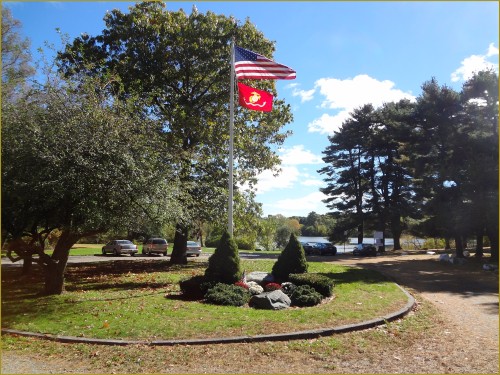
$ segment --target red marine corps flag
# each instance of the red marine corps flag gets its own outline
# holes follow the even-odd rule
[[[250,87],[238,82],[239,100],[239,104],[244,107],[253,110],[268,112],[272,111],[273,97],[270,93]]]

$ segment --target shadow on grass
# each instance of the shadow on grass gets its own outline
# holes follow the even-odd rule
[[[169,300],[179,301],[190,302],[199,301],[203,300],[203,296],[201,293],[198,295],[192,294],[188,295],[181,293],[172,294],[174,293],[165,295],[165,298]]]
[[[356,283],[360,282],[372,284],[388,281],[387,277],[373,270],[370,270],[358,268],[349,268],[342,272],[338,272],[326,273],[324,272],[319,274],[330,278],[334,280],[336,285],[341,284],[345,284]]]
[[[421,292],[443,292],[460,295],[465,298],[477,295],[498,295],[499,285],[498,272],[486,271],[482,269],[483,264],[488,261],[474,258],[468,258],[465,264],[461,265],[442,262],[437,259],[421,259],[403,256],[395,258],[380,259],[375,263],[364,262],[361,260],[353,265],[377,271],[387,276],[390,280]]]
[[[68,291],[89,290],[123,290],[167,288],[173,284],[166,282],[153,282],[143,281],[114,283],[112,278],[131,273],[142,274],[156,272],[167,272],[178,273],[193,272],[208,267],[206,262],[190,262],[185,265],[171,265],[167,259],[163,262],[145,260],[136,262],[111,262],[84,264],[72,264],[67,266],[65,288]],[[35,265],[29,275],[22,275],[19,268],[7,268],[2,270],[2,304],[4,308],[9,304],[14,304],[18,301],[35,300],[46,297],[42,293],[44,285],[44,277],[43,270]],[[102,277],[109,277],[109,280],[103,281]]]

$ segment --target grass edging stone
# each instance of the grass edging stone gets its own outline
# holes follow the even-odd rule
[[[343,325],[335,327],[276,334],[269,335],[241,336],[222,338],[166,340],[152,340],[154,341],[99,339],[56,335],[35,333],[2,328],[2,334],[6,334],[36,338],[65,343],[81,343],[103,345],[138,345],[161,346],[186,345],[229,344],[227,343],[246,343],[268,341],[280,341],[306,339],[310,339],[371,328],[402,318],[412,310],[415,304],[415,300],[413,296],[398,284],[395,284],[408,298],[406,305],[397,311],[383,316],[359,323]]]

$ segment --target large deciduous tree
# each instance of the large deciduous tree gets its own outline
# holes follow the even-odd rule
[[[14,102],[2,102],[2,228],[10,238],[9,255],[16,253],[26,256],[36,253],[38,261],[45,269],[45,292],[50,295],[64,292],[64,274],[70,249],[79,238],[114,228],[126,228],[140,215],[147,214],[151,221],[165,222],[165,215],[177,216],[173,197],[177,195],[175,179],[168,171],[165,147],[155,136],[155,125],[146,118],[134,112],[130,104],[111,97],[107,91],[102,89],[108,82],[93,79],[73,82],[61,82],[50,80],[40,87],[35,87]],[[44,243],[49,233],[56,228],[61,234],[51,255],[46,255]]]
[[[119,75],[123,97],[134,97],[139,109],[162,123],[160,135],[168,145],[179,179],[183,181],[184,191],[182,205],[191,220],[196,220],[200,214],[212,220],[219,219],[224,216],[226,200],[219,198],[227,195],[229,119],[230,40],[234,37],[237,44],[272,58],[274,46],[250,21],[240,24],[232,18],[210,12],[200,14],[195,7],[189,16],[183,11],[167,11],[162,2],[143,2],[129,8],[129,14],[115,9],[104,16],[106,26],[101,35],[77,37],[58,57],[61,70],[68,75],[79,73],[102,76],[113,74]],[[271,168],[280,161],[269,145],[281,145],[288,134],[279,130],[291,120],[290,108],[283,100],[275,99],[273,112],[267,113],[235,109],[235,138],[236,182],[244,182],[263,170]],[[172,262],[185,263],[185,241],[190,220],[178,223],[176,232],[180,238],[172,253]],[[274,82],[262,81],[257,85],[276,94]]]
[[[21,24],[19,20],[13,18],[9,8],[2,7],[2,15],[1,30],[2,36],[1,43],[2,65],[2,100],[11,100],[14,95],[26,84],[26,80],[34,74],[34,69],[31,63],[31,56],[29,51],[30,41],[26,38],[22,38],[21,33]]]

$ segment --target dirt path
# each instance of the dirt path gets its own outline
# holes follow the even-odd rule
[[[497,344],[499,327],[498,318],[499,309],[498,288],[498,272],[486,271],[481,268],[484,261],[469,257],[465,265],[455,265],[438,261],[437,255],[416,255],[385,255],[374,258],[340,258],[339,263],[375,269],[389,277],[402,286],[416,291],[445,313],[448,317],[465,330],[473,331],[474,335],[483,338],[488,339]]]

